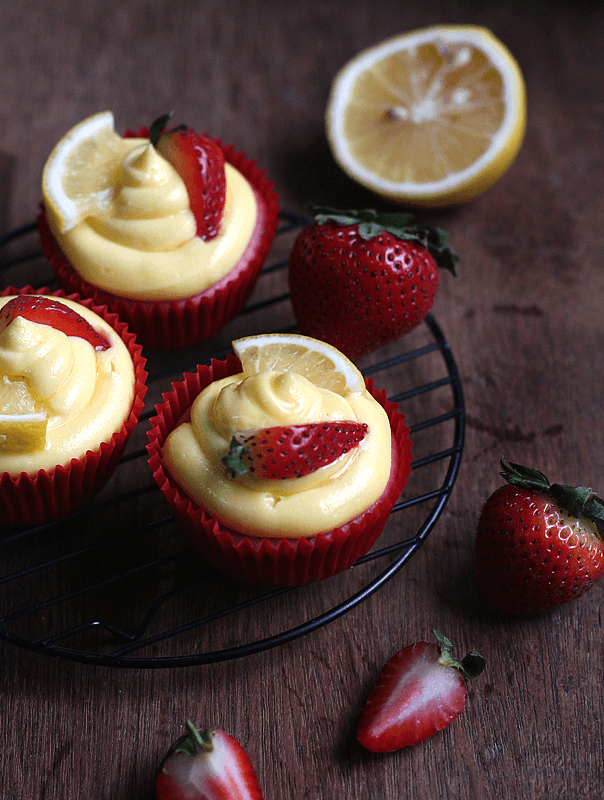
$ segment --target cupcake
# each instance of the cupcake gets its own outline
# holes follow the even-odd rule
[[[115,469],[142,410],[146,386],[145,360],[135,336],[114,314],[74,295],[67,297],[61,292],[8,287],[0,295],[0,521],[10,525],[37,524],[60,517],[82,506],[103,488]]]
[[[348,568],[375,544],[411,472],[411,447],[408,428],[396,406],[333,347],[317,342],[323,355],[328,350],[352,368],[344,385],[327,388],[326,382],[306,370],[306,358],[283,359],[262,365],[263,358],[252,361],[237,342],[233,343],[238,356],[200,366],[165,394],[151,421],[149,452],[154,477],[193,546],[214,566],[229,576],[253,583],[277,586],[294,586],[326,579]],[[295,335],[276,337],[295,341],[313,349],[313,339]],[[271,340],[270,335],[239,340],[246,346],[251,339]]]
[[[210,337],[240,312],[251,292],[274,239],[279,214],[278,197],[264,172],[234,147],[182,127],[166,129],[168,117],[162,117],[148,129],[117,135],[112,114],[106,111],[84,120],[63,138],[50,155],[43,172],[39,230],[42,247],[63,289],[106,305],[126,322],[144,346],[163,349],[183,348]]]

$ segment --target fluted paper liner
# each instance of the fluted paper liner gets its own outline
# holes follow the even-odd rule
[[[42,470],[32,475],[25,472],[15,476],[7,473],[0,474],[0,524],[19,525],[29,525],[40,524],[66,515],[80,508],[103,488],[113,473],[143,409],[147,374],[141,346],[126,324],[104,306],[98,306],[90,299],[82,299],[76,294],[67,294],[60,290],[54,292],[45,287],[38,289],[28,286],[21,288],[9,287],[0,292],[0,296],[28,294],[42,294],[79,302],[110,324],[126,344],[134,365],[135,376],[134,397],[130,414],[120,429],[96,451],[88,451],[82,458],[74,459],[66,466],[58,466],[50,471]]]
[[[411,470],[412,446],[404,416],[398,410],[398,406],[388,400],[384,391],[375,390],[370,379],[366,381],[368,390],[385,409],[391,425],[393,448],[393,466],[389,483],[381,496],[370,508],[348,523],[329,532],[310,537],[288,538],[265,538],[241,534],[225,526],[190,499],[162,465],[161,450],[168,434],[175,427],[201,391],[213,381],[241,371],[240,361],[230,354],[225,361],[212,360],[209,366],[199,365],[196,373],[185,373],[182,382],[174,383],[171,391],[164,394],[162,403],[156,406],[156,415],[152,418],[148,444],[149,462],[155,479],[171,507],[178,522],[191,543],[212,565],[229,576],[252,583],[275,586],[295,586],[326,579],[352,566],[356,560],[369,551],[380,535],[394,506],[408,479]]]
[[[83,279],[71,265],[50,230],[43,204],[38,219],[39,236],[44,253],[64,291],[78,293],[81,297],[92,298],[97,305],[106,305],[124,321],[145,347],[166,350],[183,348],[207,339],[223,327],[241,311],[252,291],[274,239],[279,217],[279,198],[274,189],[274,185],[258,167],[241,152],[217,140],[225,155],[225,160],[241,172],[253,188],[258,207],[258,217],[252,237],[240,261],[218,282],[197,295],[182,300],[146,301],[123,298],[104,291]]]

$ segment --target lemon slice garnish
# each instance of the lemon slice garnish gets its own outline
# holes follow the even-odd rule
[[[507,170],[519,151],[526,127],[526,91],[520,68],[508,49],[486,29],[478,26],[453,25],[433,27],[400,35],[362,52],[344,66],[334,80],[326,114],[327,135],[336,161],[353,179],[381,196],[418,206],[446,206],[469,200],[487,189]]]
[[[61,233],[65,233],[88,215],[108,209],[119,187],[122,165],[126,154],[141,143],[141,139],[121,137],[114,129],[114,118],[112,112],[101,112],[82,121],[68,132],[56,145],[45,164],[42,177],[42,191],[45,207],[53,216],[53,220]]]
[[[0,414],[0,454],[20,454],[42,450],[46,442],[47,417],[43,411],[39,413],[13,414]]]
[[[266,370],[283,371],[292,371],[306,378],[316,386],[328,389],[343,396],[350,392],[358,392],[365,389],[364,379],[355,365],[337,349],[326,343],[300,334],[263,334],[239,339],[233,342],[233,349],[240,360],[245,374],[250,375]]]
[[[46,443],[47,417],[46,413],[30,392],[24,381],[18,380],[9,380],[7,376],[0,376],[0,454],[18,454],[42,450]]]

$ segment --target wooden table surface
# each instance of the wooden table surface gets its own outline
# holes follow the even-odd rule
[[[274,180],[285,210],[302,215],[307,201],[351,207],[375,204],[374,198],[350,182],[333,163],[324,136],[323,115],[331,80],[340,66],[361,49],[396,33],[436,23],[474,23],[488,26],[514,52],[526,77],[529,115],[525,144],[509,172],[481,198],[453,210],[421,214],[420,219],[446,227],[461,258],[458,278],[444,274],[434,312],[459,368],[466,407],[466,438],[459,474],[449,501],[425,543],[392,579],[353,609],[307,635],[250,655],[191,666],[166,666],[165,658],[235,647],[302,624],[347,599],[382,572],[371,562],[323,585],[284,594],[237,617],[154,644],[136,655],[162,659],[163,668],[115,667],[57,658],[0,640],[0,799],[139,800],[153,797],[154,772],[169,743],[182,732],[186,719],[223,728],[237,737],[249,752],[267,800],[346,798],[352,800],[455,798],[603,798],[603,584],[568,606],[524,618],[499,618],[481,611],[473,591],[473,539],[481,505],[499,484],[499,456],[537,466],[556,481],[604,489],[604,264],[602,188],[604,184],[604,6],[572,0],[422,2],[418,0],[247,0],[34,1],[0,4],[0,234],[31,222],[36,216],[42,166],[53,144],[81,118],[112,108],[119,129],[139,127],[166,111],[245,150]],[[145,458],[132,458],[97,499],[107,506],[31,536],[1,529],[2,574],[63,555],[75,544],[92,547],[87,558],[0,586],[0,617],[23,636],[51,636],[91,613],[136,631],[154,596],[169,596],[144,636],[251,596],[249,590],[224,580],[211,580],[200,590],[168,595],[204,569],[195,557],[165,564],[108,599],[102,590],[78,596],[79,580],[105,580],[110,594],[113,562],[121,569],[177,551],[183,543],[174,523],[154,524],[169,511],[159,491],[152,488]],[[487,671],[471,685],[467,711],[448,729],[414,748],[387,755],[363,753],[354,736],[358,713],[381,665],[402,645],[428,636],[435,625],[452,639],[460,656],[474,646],[487,657]],[[287,299],[235,322],[209,343],[173,357],[149,353],[149,410],[186,360],[199,360],[247,330],[276,330],[293,319]],[[2,285],[41,285],[53,279],[32,232],[2,247]],[[439,376],[439,355],[421,357],[394,378],[376,375],[391,390],[407,390]],[[412,425],[449,408],[452,392],[447,388],[404,404]],[[415,535],[424,513],[412,505],[393,516],[384,535],[388,544]],[[74,591],[76,611],[48,602],[24,619],[5,620],[19,603],[35,603],[40,590],[46,599]],[[451,445],[453,426],[417,434],[417,453],[436,452]],[[57,644],[76,650],[89,644],[107,653],[117,646],[103,630]],[[387,351],[393,355],[423,346],[432,336],[424,325]],[[271,257],[275,265],[287,257],[293,234],[283,232]],[[439,465],[416,472],[419,489],[442,477]],[[258,294],[282,291],[283,272],[275,271]],[[144,420],[130,450],[145,447]],[[103,538],[130,537],[105,553]]]

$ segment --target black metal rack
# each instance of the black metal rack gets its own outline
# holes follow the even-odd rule
[[[21,647],[59,658],[97,665],[130,668],[155,668],[200,665],[252,655],[297,639],[339,618],[371,596],[398,573],[429,535],[449,498],[458,473],[463,448],[465,416],[462,387],[454,357],[436,320],[429,314],[416,340],[406,337],[395,345],[398,349],[413,341],[417,345],[402,353],[387,349],[384,357],[366,365],[362,370],[388,389],[389,397],[404,409],[414,404],[428,415],[411,421],[411,439],[427,439],[414,458],[412,475],[386,529],[373,551],[361,559],[348,571],[327,581],[336,588],[326,609],[323,583],[294,589],[270,589],[240,585],[205,565],[183,541],[161,494],[146,472],[145,438],[127,450],[117,472],[135,478],[130,483],[118,474],[94,503],[64,519],[34,528],[10,528],[0,523],[0,638]],[[210,355],[203,349],[179,355],[180,362],[149,364],[149,383],[159,392]],[[26,268],[21,285],[32,283],[31,264],[43,258],[39,251],[10,254],[0,265],[1,270]],[[270,295],[248,305],[245,314],[261,313],[287,301],[287,292]],[[245,639],[247,614],[262,615],[265,634],[251,642]],[[282,211],[277,239],[296,232],[305,220]],[[8,245],[36,231],[35,222],[0,237],[0,246]],[[262,276],[284,273],[287,261],[269,259]],[[234,640],[214,641],[215,627],[232,629]],[[293,609],[302,606],[307,617],[298,621]],[[139,429],[153,413],[152,406],[142,415]],[[100,536],[87,535],[92,528],[105,530]],[[425,376],[417,385],[406,385],[418,375]],[[170,616],[170,625],[164,625],[163,616]],[[50,276],[45,285],[54,288]],[[95,527],[85,524],[95,518]]]

